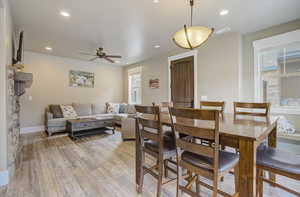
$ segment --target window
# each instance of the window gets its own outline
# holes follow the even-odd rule
[[[141,104],[141,68],[139,67],[137,68],[136,68],[128,70],[128,102],[131,104]]]
[[[255,96],[257,101],[270,102],[272,111],[276,113],[300,114],[300,31],[296,31],[260,40],[254,43],[256,66],[255,75]]]

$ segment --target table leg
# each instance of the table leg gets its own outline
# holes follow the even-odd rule
[[[239,170],[239,196],[244,197],[255,197],[256,193],[256,146],[255,141],[246,139],[239,139],[239,149],[240,153]]]
[[[141,161],[142,155],[140,154],[142,154],[141,150],[140,137],[138,131],[138,124],[136,119],[135,121],[136,122],[135,124],[136,140],[136,185],[138,190],[139,186],[139,185],[141,177]]]
[[[276,125],[270,134],[269,133],[268,140],[268,146],[271,147],[276,148],[277,146],[277,127]],[[272,182],[276,182],[276,175],[272,173],[269,173],[269,178]],[[271,184],[271,186],[275,186],[273,185]]]

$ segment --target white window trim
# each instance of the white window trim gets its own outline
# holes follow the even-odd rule
[[[171,100],[171,69],[170,71],[171,63],[172,61],[180,59],[187,57],[193,56],[194,58],[194,107],[197,108],[199,107],[198,96],[197,90],[198,90],[197,86],[198,82],[197,83],[198,79],[197,64],[198,66],[197,60],[198,54],[198,50],[194,50],[187,52],[183,53],[173,56],[168,57],[168,97],[169,103]]]
[[[142,68],[141,66],[139,67],[132,68],[127,71],[128,75],[127,86],[128,84],[128,103],[131,104],[130,100],[131,102],[130,95],[131,95],[130,88],[130,75],[139,74],[141,75],[141,81],[142,79]],[[142,101],[142,80],[141,83],[141,93],[140,91],[141,97],[141,103]]]
[[[265,49],[276,47],[289,44],[296,42],[300,42],[300,29],[298,30],[289,32],[274,36],[259,40],[257,40],[253,42],[254,54],[254,98],[256,102],[261,102],[262,100],[261,80],[261,76],[259,51]],[[271,111],[272,113],[276,113],[291,114],[300,115],[300,108],[286,107],[282,107],[272,108],[271,106]]]

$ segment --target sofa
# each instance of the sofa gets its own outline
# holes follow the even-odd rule
[[[130,128],[132,131],[132,125],[127,124],[135,124],[134,122],[135,110],[134,105],[131,105],[123,103],[108,103],[104,104],[82,103],[71,103],[73,104],[63,105],[62,104],[56,105],[50,105],[46,108],[45,113],[45,129],[49,136],[53,135],[55,133],[62,132],[66,131],[66,126],[67,120],[85,118],[110,119],[114,119],[114,125],[122,127],[122,121],[126,129]],[[74,113],[70,115],[63,112],[65,107],[73,108]],[[134,129],[131,133],[135,133]]]

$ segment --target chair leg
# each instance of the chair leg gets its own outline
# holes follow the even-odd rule
[[[213,192],[212,197],[217,197],[218,193],[218,177],[214,177],[213,184]]]
[[[236,193],[239,192],[239,164],[237,164],[234,169],[234,173],[235,185],[235,191]]]
[[[183,179],[182,172],[182,167],[178,165],[177,166],[177,195],[175,196],[180,197],[182,196],[182,190],[180,190],[179,186],[183,185],[182,184]]]
[[[200,195],[200,184],[198,184],[199,178],[199,176],[197,176],[197,180],[195,181],[196,187],[196,191],[197,195],[201,196]]]
[[[142,193],[143,188],[144,176],[144,167],[145,157],[145,153],[143,152],[141,156],[141,160],[139,168],[141,169],[140,174],[139,182],[137,187],[137,191],[138,193]]]
[[[157,191],[157,197],[160,197],[161,196],[161,192],[162,182],[164,170],[163,172],[163,166],[164,162],[162,158],[159,158],[158,165],[158,176]]]
[[[257,197],[263,197],[263,179],[262,179],[264,175],[264,171],[258,168],[257,167],[256,174],[256,193]]]
[[[168,164],[168,160],[164,160],[164,174],[166,179],[168,176],[168,168],[167,170]]]

